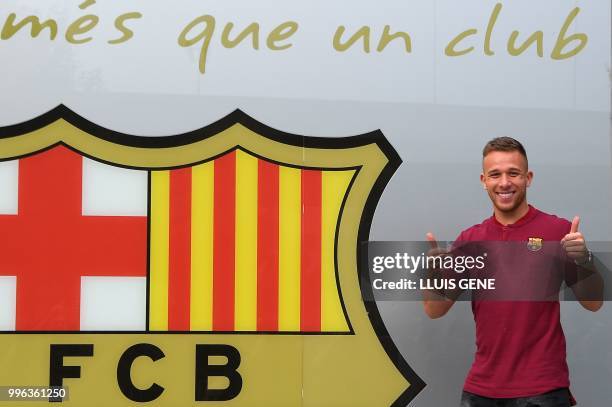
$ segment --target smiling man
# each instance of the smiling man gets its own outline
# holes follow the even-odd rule
[[[547,301],[471,301],[476,327],[476,355],[465,382],[460,407],[566,407],[575,404],[569,389],[569,374],[566,359],[565,337],[560,322],[560,305],[558,299]],[[526,151],[520,142],[507,136],[490,140],[483,149],[483,170],[480,180],[493,205],[493,216],[461,232],[455,242],[512,242],[514,250],[520,250],[514,255],[513,267],[501,262],[491,265],[495,270],[511,276],[525,270],[516,270],[516,265],[526,264],[529,254],[549,242],[560,247],[566,285],[571,287],[583,307],[594,312],[602,306],[603,282],[593,265],[592,256],[579,229],[579,218],[575,217],[572,222],[543,212],[527,203],[527,189],[533,181],[533,174],[529,169]],[[424,308],[429,317],[438,318],[446,314],[454,303],[457,292],[441,300],[433,293],[424,293]],[[433,234],[428,233],[427,238],[432,246],[431,255],[441,254]],[[529,279],[522,284],[529,285]]]

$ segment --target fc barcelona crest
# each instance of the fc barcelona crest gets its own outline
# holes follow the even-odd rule
[[[360,241],[367,241],[374,209],[385,185],[401,161],[381,132],[337,139],[297,136],[271,129],[237,110],[214,124],[189,133],[162,137],[140,137],[117,133],[95,125],[61,105],[49,113],[25,123],[0,129],[0,231],[0,291],[7,294],[0,299],[0,386],[61,386],[69,390],[65,406],[111,406],[137,402],[156,406],[201,405],[220,406],[347,406],[382,407],[407,405],[425,385],[399,354],[384,326],[375,303],[363,300],[360,278]],[[529,250],[540,250],[542,239],[530,238]]]
[[[541,250],[543,246],[543,239],[541,238],[534,237],[530,237],[527,244],[528,249],[535,252]]]

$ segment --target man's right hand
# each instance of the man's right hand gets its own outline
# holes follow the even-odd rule
[[[445,254],[449,254],[448,250],[441,248],[440,247],[433,233],[429,232],[426,234],[426,238],[429,243],[430,247],[430,249],[427,254],[428,256],[432,257],[436,257]]]
[[[433,319],[441,317],[446,314],[454,303],[454,301],[431,290],[423,290],[423,303],[426,314]],[[428,257],[436,257],[448,254],[448,250],[440,247],[433,233],[429,232],[426,235],[426,239],[430,246],[430,248],[427,254]],[[425,278],[428,279],[434,278],[442,270],[433,270],[427,269]]]

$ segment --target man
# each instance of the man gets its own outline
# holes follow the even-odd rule
[[[476,327],[476,340],[477,350],[473,364],[465,381],[461,407],[566,407],[574,404],[569,388],[569,375],[566,361],[565,340],[560,321],[560,306],[557,298],[552,301],[471,301]],[[538,250],[541,245],[561,244],[565,264],[571,264],[574,273],[571,279],[565,278],[583,307],[594,312],[602,306],[603,284],[601,277],[592,266],[592,256],[579,229],[579,218],[575,217],[572,222],[542,212],[527,203],[527,191],[534,174],[529,170],[526,149],[517,141],[507,136],[490,140],[483,149],[483,172],[479,178],[493,205],[493,216],[461,233],[455,242],[495,241],[520,243],[519,250]],[[455,302],[457,293],[442,299],[433,292],[425,291],[423,301],[425,311],[430,318],[438,318],[446,314]],[[427,238],[432,248],[429,255],[443,254],[432,233],[428,233]],[[496,264],[495,268],[508,275],[514,275],[502,264]],[[528,254],[518,254],[527,258]]]

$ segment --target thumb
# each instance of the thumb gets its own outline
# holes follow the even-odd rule
[[[574,233],[578,232],[578,231],[580,220],[579,216],[575,216],[572,221],[570,232],[570,233]]]
[[[429,243],[431,248],[433,249],[437,249],[439,247],[436,239],[433,234],[434,233],[429,232],[426,234],[426,238]]]

